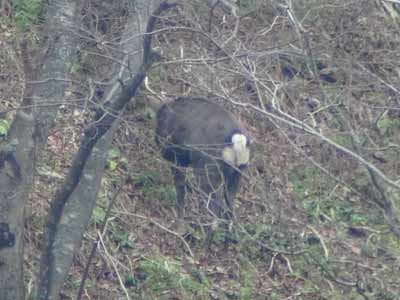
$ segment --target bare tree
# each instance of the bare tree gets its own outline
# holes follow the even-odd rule
[[[79,149],[73,161],[72,166],[65,181],[56,194],[50,208],[49,217],[44,238],[40,274],[40,280],[36,299],[57,299],[76,251],[79,247],[94,207],[97,194],[100,187],[106,161],[106,155],[112,139],[112,134],[116,127],[119,115],[123,112],[126,105],[136,93],[157,55],[151,48],[152,34],[160,14],[174,5],[165,1],[160,3],[155,2],[137,3],[136,11],[132,11],[131,22],[127,23],[124,37],[134,34],[139,37],[126,45],[124,61],[132,63],[134,67],[129,74],[125,69],[125,64],[115,75],[115,83],[111,88],[102,106],[97,112],[94,119],[86,129]],[[129,55],[132,49],[138,49],[143,44],[143,52],[141,62]]]
[[[22,267],[23,207],[31,186],[36,157],[45,141],[59,107],[53,100],[70,99],[65,95],[66,83],[83,94],[89,109],[80,146],[68,175],[58,189],[45,230],[37,299],[57,299],[78,249],[88,250],[80,246],[101,184],[106,158],[114,132],[120,125],[124,134],[118,134],[117,145],[127,151],[135,149],[129,162],[117,171],[127,175],[146,164],[165,170],[155,150],[146,148],[153,133],[129,114],[121,114],[148,72],[151,89],[142,92],[146,97],[197,96],[212,98],[245,123],[254,138],[257,150],[243,179],[245,187],[235,208],[238,217],[233,224],[239,236],[232,252],[223,250],[224,259],[219,259],[219,240],[214,241],[209,253],[203,253],[194,246],[204,217],[198,210],[196,189],[189,193],[187,222],[195,232],[193,240],[186,240],[172,229],[176,219],[169,204],[162,203],[156,194],[150,199],[134,184],[129,194],[122,190],[117,220],[130,225],[123,229],[134,234],[135,244],[148,246],[150,239],[159,257],[191,256],[182,267],[183,280],[190,279],[193,270],[198,271],[194,287],[205,282],[205,299],[228,297],[262,299],[278,295],[282,298],[306,296],[311,291],[313,297],[327,298],[331,295],[357,293],[364,299],[381,297],[380,291],[397,289],[399,281],[395,277],[398,259],[390,243],[395,244],[400,236],[398,203],[399,199],[399,94],[399,46],[398,1],[296,1],[254,0],[184,1],[167,17],[156,17],[169,5],[164,1],[129,1],[120,14],[107,13],[100,19],[92,8],[99,4],[115,8],[119,1],[80,1],[80,8],[61,0],[48,2],[45,25],[51,24],[42,69],[32,70],[26,44],[22,46],[27,85],[23,102],[0,153],[0,279],[1,299],[23,299]],[[127,300],[132,293],[146,294],[146,298],[158,298],[158,293],[150,289],[151,281],[138,276],[136,290],[128,290],[123,280],[125,274],[134,276],[143,267],[137,249],[118,248],[111,262],[107,260],[115,243],[105,229],[98,239],[103,251],[96,259],[103,260],[105,270],[116,261],[128,266],[120,276],[116,267],[109,277],[117,276],[115,294],[124,293]],[[76,45],[76,36],[102,50],[92,56],[99,60],[101,56],[115,63],[112,71],[100,81],[86,73],[83,84],[70,81],[66,62]],[[101,33],[111,18],[122,15],[118,29],[104,39]],[[184,291],[181,296],[176,286],[161,295],[182,299],[197,297],[196,292]],[[247,256],[241,249],[251,249],[251,274],[243,279],[247,272],[238,256]],[[207,274],[208,269],[229,276],[229,282],[219,282]],[[376,256],[368,254],[368,264],[364,252],[375,242],[377,246]],[[150,47],[150,35],[155,39],[155,49],[160,50],[162,60]],[[83,295],[85,279],[93,274],[86,272],[83,277],[79,298]],[[239,278],[236,291],[224,291],[225,286],[234,289],[233,278]],[[182,250],[179,243],[161,237],[172,235],[186,247]],[[359,223],[352,221],[359,211],[363,211]],[[344,212],[351,221],[345,221],[337,215]],[[199,262],[192,259],[197,254],[205,259]],[[266,275],[282,285],[271,284]],[[82,6],[89,2],[87,16]],[[66,17],[46,18],[60,13]],[[155,282],[160,277],[151,269]],[[96,95],[99,91],[105,95],[101,100]],[[154,21],[163,24],[154,29]],[[296,235],[292,241],[287,233]],[[389,260],[393,268],[385,267]],[[374,282],[363,285],[369,278]],[[162,173],[162,180],[169,175]]]
[[[23,270],[24,248],[23,244],[24,232],[24,209],[31,186],[35,167],[35,151],[40,151],[46,142],[49,131],[52,127],[57,113],[59,104],[58,99],[62,99],[66,90],[68,81],[68,63],[75,48],[75,40],[71,32],[74,17],[76,13],[76,2],[58,0],[50,1],[46,9],[46,22],[43,26],[43,40],[48,42],[37,69],[32,68],[26,43],[22,44],[23,58],[26,74],[26,87],[21,105],[11,126],[7,142],[0,150],[0,241],[0,299],[5,300],[12,299],[16,300],[25,299],[24,292]],[[47,106],[38,105],[38,100],[45,99]]]
[[[75,45],[77,28],[74,24],[74,17],[79,15],[76,2],[54,1],[47,6],[47,22],[44,26],[45,38],[49,45],[43,57],[43,68],[33,71],[26,44],[22,44],[27,81],[27,85],[22,106],[28,108],[19,110],[9,132],[9,142],[1,150],[0,158],[2,171],[0,181],[1,186],[0,241],[1,260],[0,298],[5,300],[12,299],[24,299],[23,264],[23,220],[24,205],[30,189],[34,172],[34,146],[38,144],[37,151],[42,149],[57,114],[59,103],[52,105],[51,101],[63,98],[68,83],[67,66]],[[125,44],[124,64],[119,70],[115,68],[114,85],[110,89],[105,101],[97,111],[94,121],[85,132],[85,136],[66,181],[60,189],[51,205],[49,220],[44,237],[42,260],[37,299],[58,299],[59,293],[75,252],[79,245],[90,218],[105,166],[107,150],[118,122],[114,126],[114,130],[109,131],[128,102],[135,94],[145,76],[146,72],[157,56],[151,49],[151,34],[157,22],[158,15],[172,6],[166,2],[152,1],[143,3],[137,3],[136,8],[131,8],[131,20],[127,25],[125,38],[133,33],[137,38]],[[143,44],[142,60],[128,54],[141,49]],[[37,99],[45,100],[49,105],[43,106],[37,105]],[[128,62],[132,69],[128,71],[126,67]],[[142,42],[142,34],[146,32],[144,37]]]

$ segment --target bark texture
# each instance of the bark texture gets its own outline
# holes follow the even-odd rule
[[[123,111],[127,103],[134,97],[155,57],[151,47],[151,34],[158,19],[158,15],[171,6],[167,2],[153,1],[139,1],[132,13],[130,20],[127,24],[123,39],[129,43],[122,43],[126,56],[123,61],[129,60],[128,64],[115,68],[115,84],[110,89],[103,105],[104,109],[99,109],[95,118],[86,130],[82,141],[66,180],[57,192],[50,209],[48,222],[44,236],[39,285],[37,295],[38,300],[59,299],[59,294],[73,260],[74,255],[79,248],[86,228],[89,223],[104,172],[108,150],[111,143],[113,133],[118,125],[119,116]],[[128,53],[133,53],[139,49],[143,49],[143,56],[128,56]],[[131,65],[130,72],[125,69],[126,65]],[[136,35],[135,39],[129,38]]]
[[[6,142],[0,145],[0,300],[25,300],[23,273],[24,247],[23,243],[24,229],[24,208],[32,183],[35,166],[35,151],[39,151],[46,143],[48,134],[53,124],[59,105],[51,105],[64,97],[67,80],[67,65],[71,52],[75,49],[69,29],[73,23],[75,1],[54,0],[48,2],[46,13],[46,22],[43,26],[44,32],[43,41],[47,41],[47,48],[40,67],[33,71],[30,67],[25,68],[26,87],[21,105],[30,107],[19,111],[14,119]],[[38,100],[47,102],[49,106],[37,105]],[[28,57],[23,57],[24,64],[30,64]]]

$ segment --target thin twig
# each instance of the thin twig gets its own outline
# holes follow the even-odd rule
[[[107,249],[104,243],[102,236],[100,232],[98,232],[98,236],[100,243],[102,246],[105,254],[113,266],[114,269],[120,284],[120,285],[126,296],[126,299],[130,300],[130,298],[129,293],[125,287],[125,286],[117,267],[114,261],[114,259],[110,254]]]
[[[87,260],[85,268],[81,278],[81,281],[77,296],[77,300],[81,300],[83,295],[85,283],[86,279],[87,279],[90,268],[91,263],[96,253],[97,248],[100,241],[100,235],[104,235],[105,233],[106,225],[109,219],[109,217],[111,213],[112,208],[116,200],[122,189],[123,184],[121,184],[121,185],[116,192],[113,197],[109,202],[109,203],[99,230],[99,235],[95,241],[93,243],[91,251]],[[124,181],[121,182],[125,182],[125,179]]]
[[[314,227],[310,225],[307,225],[308,228],[317,236],[322,247],[324,251],[324,255],[326,259],[327,259],[329,255],[328,248],[326,246],[324,241],[322,237]]]
[[[141,215],[133,213],[127,212],[119,212],[119,214],[123,214],[136,217],[147,221],[155,225],[165,231],[179,238],[185,246],[187,249],[191,257],[194,257],[194,255],[189,245],[182,236],[178,233],[174,231],[167,228],[161,224],[154,220],[148,217]]]

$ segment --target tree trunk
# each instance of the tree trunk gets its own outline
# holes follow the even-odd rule
[[[2,159],[0,173],[0,300],[24,300],[23,262],[24,212],[24,208],[30,187],[32,183],[34,164],[34,151],[33,134],[34,122],[32,116],[21,112],[17,114],[10,131],[10,137],[14,138],[10,142],[11,147],[16,149],[2,150],[4,158],[8,157],[9,159]]]
[[[122,113],[125,106],[136,93],[148,69],[152,64],[151,35],[159,13],[171,6],[167,4],[159,5],[160,1],[137,1],[135,11],[131,11],[131,17],[127,24],[123,39],[131,42],[124,44],[125,61],[130,60],[125,65],[114,67],[116,82],[110,89],[103,105],[107,109],[97,114],[96,119],[92,121],[86,130],[79,150],[75,157],[68,175],[52,202],[43,242],[43,249],[41,261],[39,285],[36,300],[59,300],[59,294],[73,260],[74,255],[79,248],[85,231],[90,219],[104,172],[108,150],[119,119],[115,117]],[[136,53],[144,48],[144,56],[133,55],[128,53]],[[121,80],[126,84],[126,88],[121,85]],[[131,66],[129,70],[125,69],[127,65]],[[137,39],[131,39],[134,35]],[[157,6],[158,8],[152,13]]]
[[[26,65],[26,87],[24,93],[24,99],[20,106],[28,106],[29,108],[18,112],[12,124],[6,145],[0,147],[0,300],[25,300],[23,274],[24,248],[23,243],[24,231],[24,208],[32,183],[35,166],[35,150],[39,151],[44,146],[58,110],[58,105],[52,105],[51,101],[59,103],[59,99],[63,99],[67,81],[67,63],[72,51],[76,48],[72,42],[70,30],[75,14],[75,1],[54,0],[49,2],[47,8],[47,18],[44,27],[44,35],[49,47],[46,55],[41,63],[41,69],[32,71],[28,57],[23,57]],[[37,100],[46,100],[49,106],[35,106]],[[33,85],[33,80],[41,83]]]

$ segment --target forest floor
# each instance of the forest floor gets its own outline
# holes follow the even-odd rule
[[[97,238],[101,236],[87,279],[84,299],[127,299],[129,293],[130,299],[239,299],[243,300],[280,299],[364,299],[389,300],[400,299],[400,244],[390,233],[383,214],[374,203],[365,200],[342,184],[335,181],[313,165],[284,140],[277,130],[253,124],[248,126],[255,140],[256,150],[251,166],[246,172],[236,204],[236,217],[231,234],[231,241],[226,243],[227,233],[219,228],[209,250],[202,247],[205,236],[200,225],[203,220],[204,211],[195,191],[190,192],[186,207],[185,225],[188,232],[183,238],[176,230],[177,223],[174,186],[169,166],[161,157],[154,141],[152,121],[134,108],[126,112],[123,124],[115,137],[109,157],[108,168],[92,219],[63,291],[63,299],[75,299],[89,254]],[[34,285],[39,263],[41,237],[49,204],[69,168],[87,120],[83,109],[66,105],[61,107],[56,126],[52,131],[44,152],[38,156],[34,185],[26,210],[25,233],[25,277],[28,293]],[[0,131],[8,126],[20,101],[24,87],[24,77],[13,24],[0,24]],[[319,160],[329,157],[333,171],[345,182],[364,182],[364,176],[354,177],[361,168],[350,158],[339,151],[328,151],[324,146],[310,141],[299,146],[310,147],[309,157]],[[112,195],[117,195],[116,201],[103,233],[99,231]]]

